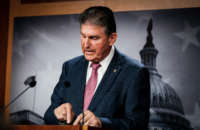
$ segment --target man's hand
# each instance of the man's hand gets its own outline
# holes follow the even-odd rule
[[[102,124],[98,117],[95,116],[93,112],[92,114],[92,112],[88,110],[84,112],[84,125],[93,126],[93,127],[97,127],[101,128],[102,126]],[[77,125],[81,123],[83,119],[83,114],[81,113],[76,119],[73,124],[73,125]]]
[[[64,103],[66,104],[63,104],[58,107],[54,110],[54,113],[57,119],[57,120],[66,121],[66,123],[69,123],[67,124],[71,123],[74,117],[74,113],[72,107],[73,106],[69,103]]]

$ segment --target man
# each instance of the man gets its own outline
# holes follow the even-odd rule
[[[149,74],[147,70],[140,63],[125,56],[118,52],[118,50],[113,46],[117,38],[116,26],[113,13],[108,7],[96,6],[86,9],[80,16],[80,21],[81,45],[84,56],[77,57],[64,63],[59,81],[55,88],[51,98],[51,104],[45,114],[44,118],[47,124],[59,124],[60,121],[64,121],[69,124],[77,125],[83,123],[86,125],[97,127],[105,127],[117,130],[128,130],[132,129],[136,130],[147,129],[149,114],[150,95]]]

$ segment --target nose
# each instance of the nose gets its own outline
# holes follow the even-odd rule
[[[84,48],[89,48],[90,46],[90,40],[87,38],[85,38],[84,41]]]

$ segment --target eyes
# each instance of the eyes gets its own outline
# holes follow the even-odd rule
[[[100,38],[100,36],[94,36],[96,35],[92,36],[89,36],[88,39],[95,40],[101,39]],[[81,34],[81,38],[86,39],[88,37],[85,35]]]
[[[100,39],[100,37],[98,36],[90,36],[89,39],[96,40]]]

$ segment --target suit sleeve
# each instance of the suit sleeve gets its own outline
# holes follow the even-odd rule
[[[125,110],[124,114],[122,118],[113,118],[99,117],[102,123],[102,126],[107,128],[111,128],[115,130],[147,130],[148,126],[149,118],[150,98],[150,87],[149,74],[148,70],[149,69],[143,68],[139,70],[136,78],[132,84],[132,85],[129,86],[126,92],[126,98],[124,104]]]
[[[54,89],[53,93],[51,97],[51,104],[47,110],[44,115],[44,119],[46,124],[58,124],[59,122],[56,118],[54,114],[54,109],[61,105],[62,103],[63,105],[63,98],[62,93],[64,85],[64,81],[66,80],[64,80],[67,74],[68,66],[66,62],[64,65],[63,63],[62,72],[60,78],[55,88]]]

